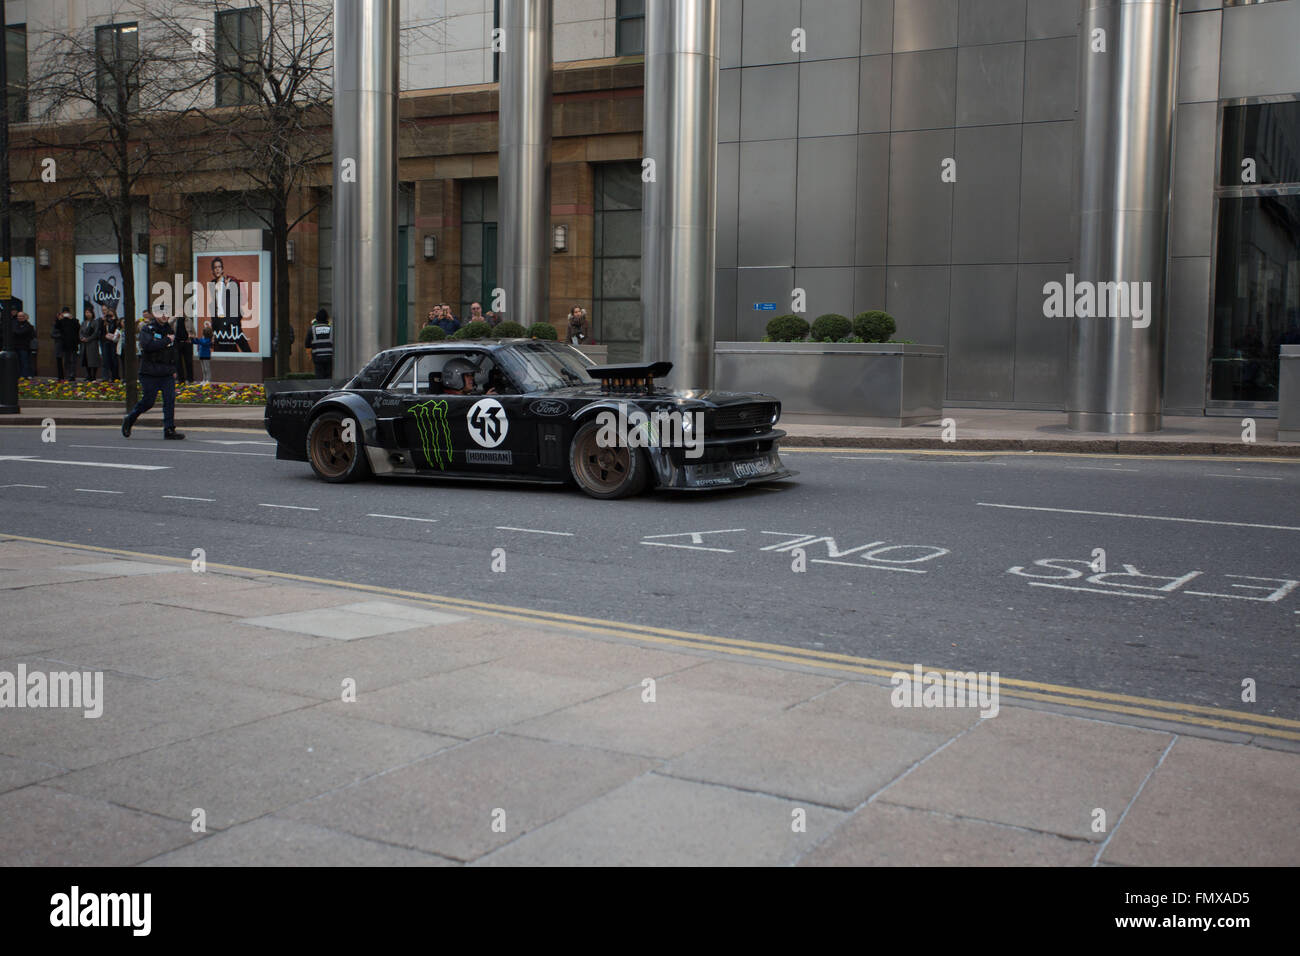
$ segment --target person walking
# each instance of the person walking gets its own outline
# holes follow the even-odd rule
[[[332,379],[333,349],[332,325],[328,313],[322,307],[316,314],[315,320],[309,329],[305,346],[311,353],[316,375],[319,379]]]
[[[103,329],[100,348],[104,380],[116,381],[120,379],[118,357],[120,333],[118,320],[112,308],[106,305],[102,309],[102,319]]]
[[[80,324],[73,318],[70,308],[65,306],[55,321],[52,336],[55,342],[57,370],[59,380],[76,381],[76,370],[79,347]]]
[[[163,439],[178,440],[186,438],[184,434],[176,431],[174,420],[176,363],[173,331],[163,318],[145,309],[143,323],[139,332],[138,345],[140,359],[139,374],[141,385],[141,398],[134,408],[123,418],[121,430],[124,437],[130,437],[134,425],[140,416],[153,407],[156,398],[161,391],[163,402]]]
[[[102,323],[95,315],[92,307],[88,306],[83,311],[83,319],[79,331],[79,338],[82,349],[82,363],[87,373],[87,381],[93,381],[98,377],[98,373],[101,363],[101,344],[103,330]]]
[[[198,356],[202,372],[202,381],[205,385],[211,381],[211,359],[213,330],[211,323],[205,321],[202,330],[202,335],[193,340],[198,349]]]
[[[175,318],[175,346],[177,357],[177,383],[188,383],[194,380],[192,337],[190,335],[186,316],[182,313]]]
[[[31,379],[33,374],[35,335],[35,329],[29,321],[26,313],[22,311],[17,311],[12,318],[13,328],[13,348],[17,353],[19,365],[19,378]]]

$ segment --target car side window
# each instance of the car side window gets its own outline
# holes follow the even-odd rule
[[[385,387],[387,391],[408,395],[415,395],[415,384],[414,371],[417,360],[414,356],[402,362]]]

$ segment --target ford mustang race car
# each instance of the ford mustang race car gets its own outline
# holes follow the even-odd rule
[[[277,458],[309,462],[318,477],[329,482],[353,481],[368,476],[414,476],[559,484],[572,480],[590,496],[606,499],[627,497],[652,487],[686,490],[729,488],[793,477],[778,452],[780,402],[768,395],[661,389],[653,380],[670,372],[671,364],[596,366],[572,345],[541,340],[517,339],[413,344],[381,351],[345,386],[327,390],[279,392],[268,396],[264,425],[277,444]]]

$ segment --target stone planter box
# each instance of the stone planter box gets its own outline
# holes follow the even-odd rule
[[[790,423],[901,426],[938,422],[942,416],[946,374],[944,347],[927,345],[872,344],[718,342],[715,349],[715,386],[721,390],[765,392],[782,400],[782,419]]]
[[[1278,426],[1278,440],[1285,442],[1300,442],[1300,345],[1281,345],[1280,351]]]

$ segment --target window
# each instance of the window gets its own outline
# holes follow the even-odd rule
[[[1300,344],[1300,100],[1278,101],[1226,106],[1223,111],[1220,182],[1217,190],[1218,220],[1210,382],[1210,402],[1277,402],[1280,344]]]
[[[645,0],[617,0],[616,23],[616,55],[621,56],[637,55],[645,53]]]
[[[16,123],[26,122],[28,118],[27,95],[27,49],[25,25],[7,26],[6,41],[6,64],[7,72],[9,121]]]
[[[133,23],[101,26],[96,28],[96,88],[98,108],[101,114],[116,113],[120,110],[133,112],[139,109],[139,73],[140,67],[138,25]]]
[[[261,84],[262,26],[262,10],[256,7],[218,12],[216,16],[216,45],[217,67],[216,106],[244,105],[256,102]]]
[[[641,335],[642,180],[639,162],[597,164],[594,168],[594,209],[592,321],[592,341],[610,345],[612,352],[624,354],[639,346]]]

